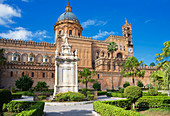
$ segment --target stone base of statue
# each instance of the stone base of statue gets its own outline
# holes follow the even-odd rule
[[[72,49],[72,45],[68,44],[67,38],[65,34],[64,40],[65,38],[65,44],[62,44],[62,52],[60,53],[59,54],[57,49],[56,51],[55,66],[55,81],[54,90],[53,99],[57,93],[61,93],[70,91],[74,92],[78,92],[78,68],[77,64],[78,62],[78,58],[77,49],[73,54]]]

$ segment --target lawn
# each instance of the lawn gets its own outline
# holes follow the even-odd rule
[[[140,111],[139,110],[140,113],[145,115],[152,116],[170,116],[170,108],[163,108],[165,109],[157,108],[151,108],[146,110]]]

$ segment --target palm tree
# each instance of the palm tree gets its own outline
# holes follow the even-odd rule
[[[112,63],[113,54],[116,50],[117,52],[118,46],[115,42],[110,42],[107,49],[109,53],[110,51],[111,53],[111,65]],[[112,90],[113,88],[113,75],[112,77]],[[111,72],[112,72],[112,71],[111,70]]]
[[[89,82],[93,82],[98,81],[96,79],[92,79],[91,77],[92,75],[96,75],[95,71],[90,71],[88,68],[84,68],[83,71],[79,71],[78,74],[80,75],[79,78],[79,82],[83,82],[81,83],[85,84],[87,90],[88,87],[88,84]],[[83,77],[85,78],[80,78]]]
[[[1,48],[3,49],[0,49],[0,66],[1,68],[4,64],[5,66],[6,60],[5,56],[4,58],[5,49]]]
[[[116,50],[117,52],[118,46],[115,42],[110,42],[107,49],[109,53],[110,51],[112,56],[111,56],[113,59],[113,54]]]
[[[134,78],[138,76],[139,77],[144,77],[145,71],[144,70],[140,70],[138,67],[144,62],[142,61],[139,62],[133,55],[132,57],[130,57],[126,60],[124,65],[123,66],[123,70],[122,68],[121,72],[123,75],[123,77],[132,77],[132,81],[135,86],[135,82]]]

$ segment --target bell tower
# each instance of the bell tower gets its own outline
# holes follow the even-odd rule
[[[128,42],[129,45],[132,45],[133,44],[132,39],[132,30],[131,23],[130,25],[127,21],[127,19],[125,19],[125,25],[122,26],[122,29],[123,37],[125,37]]]

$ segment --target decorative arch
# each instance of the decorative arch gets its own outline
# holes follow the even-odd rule
[[[50,63],[55,63],[55,56],[53,54],[50,58]]]
[[[8,52],[6,55],[7,61],[12,61],[12,52]]]
[[[21,62],[27,62],[28,60],[28,55],[29,54],[25,53],[21,55]]]
[[[43,56],[40,54],[38,54],[35,59],[35,62],[40,63],[44,62],[43,61]]]
[[[122,58],[122,53],[118,53],[117,56],[117,58]]]

